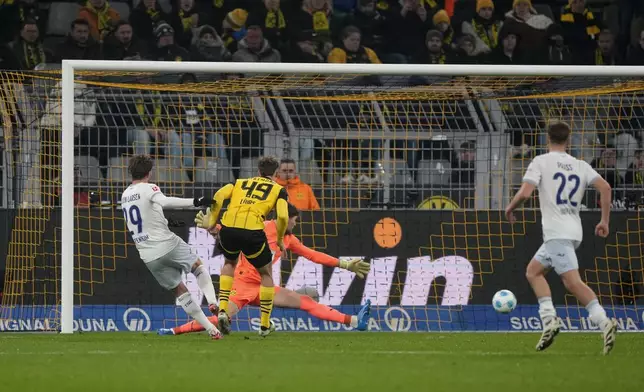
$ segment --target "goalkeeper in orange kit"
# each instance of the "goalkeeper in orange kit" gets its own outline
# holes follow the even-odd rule
[[[361,331],[367,330],[371,305],[368,299],[356,315],[346,315],[326,305],[321,304],[315,301],[310,297],[288,289],[276,286],[275,290],[274,305],[279,307],[304,310],[316,318],[341,323]],[[339,267],[356,273],[357,277],[364,278],[370,269],[370,265],[358,259],[343,261],[323,253],[309,248],[303,245],[296,236],[292,234],[292,230],[297,223],[299,212],[294,206],[289,203],[288,208],[289,220],[286,234],[283,241],[285,248],[316,263],[332,267]],[[231,317],[248,305],[259,305],[259,289],[261,280],[257,271],[242,254],[239,258],[239,263],[236,269],[231,293],[228,313]],[[281,259],[281,252],[277,244],[277,227],[275,221],[271,220],[264,223],[264,230],[273,255],[273,264]],[[194,322],[190,322],[177,327],[168,329],[164,328],[157,331],[159,335],[177,335],[187,333],[204,331],[200,324]],[[200,211],[195,219],[197,226],[202,228],[207,225],[209,210],[205,214]],[[217,316],[210,316],[210,321],[217,324]]]

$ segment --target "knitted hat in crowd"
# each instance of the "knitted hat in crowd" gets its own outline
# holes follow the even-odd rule
[[[493,8],[494,10],[494,4],[492,0],[477,0],[476,5],[476,10],[477,14],[482,8]]]
[[[530,6],[532,6],[531,0],[514,0],[513,2],[513,6],[511,7],[515,8],[518,4],[525,3],[529,5]]]
[[[157,39],[163,36],[170,35],[174,36],[174,31],[172,27],[167,23],[166,22],[162,22],[158,24],[154,30],[154,34]]]
[[[436,30],[429,30],[426,35],[426,39],[425,42],[427,42],[431,40],[431,39],[435,37],[441,40],[443,39],[443,35],[440,31]]]
[[[432,20],[434,25],[436,26],[441,23],[445,23],[449,24],[450,22],[450,18],[446,11],[444,10],[440,10],[434,15]]]
[[[210,34],[214,36],[212,37],[217,37],[217,34],[214,28],[208,25],[205,25],[201,27],[198,34],[199,38],[201,38],[206,34]]]
[[[227,14],[226,20],[231,26],[233,30],[237,31],[244,27],[247,21],[248,13],[245,9],[237,8]]]

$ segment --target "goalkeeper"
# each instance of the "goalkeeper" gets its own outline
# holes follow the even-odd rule
[[[357,315],[346,315],[326,305],[321,304],[315,301],[310,297],[288,289],[276,286],[274,302],[277,307],[300,309],[319,319],[341,323],[361,331],[367,330],[371,305],[369,300],[363,305]],[[364,278],[370,269],[370,265],[358,259],[343,261],[323,253],[304,246],[296,236],[292,234],[292,230],[295,226],[299,217],[299,212],[290,202],[288,206],[289,219],[286,234],[283,241],[285,248],[316,263],[332,267],[338,267],[355,272],[358,277]],[[256,270],[242,254],[239,259],[239,263],[236,269],[230,300],[228,313],[231,317],[248,305],[259,305],[259,297],[260,277]],[[273,255],[273,264],[281,259],[281,252],[277,244],[277,226],[274,220],[264,222],[266,236]],[[190,322],[175,328],[158,330],[159,335],[177,335],[186,333],[204,331],[200,324],[194,322]],[[201,210],[194,220],[198,227],[203,228],[207,225],[209,210],[204,214]],[[217,325],[217,316],[210,316],[209,320]]]

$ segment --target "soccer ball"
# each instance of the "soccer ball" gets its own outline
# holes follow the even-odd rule
[[[515,295],[511,291],[503,289],[497,292],[494,296],[492,302],[494,308],[497,312],[502,313],[508,313],[512,311],[516,308],[517,302]]]

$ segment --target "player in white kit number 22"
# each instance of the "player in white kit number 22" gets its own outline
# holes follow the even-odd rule
[[[156,185],[148,182],[153,163],[150,157],[143,155],[132,157],[128,168],[132,178],[132,183],[122,194],[121,203],[127,227],[143,261],[149,270],[162,287],[173,292],[182,308],[206,330],[211,338],[216,340],[222,337],[220,331],[210,322],[197,303],[193,301],[191,295],[182,280],[182,273],[193,272],[199,287],[208,301],[211,311],[216,312],[216,295],[210,274],[198,257],[182,239],[169,230],[162,208],[181,208],[210,206],[213,198],[205,197],[191,199],[187,198],[166,197]]]
[[[514,210],[530,197],[535,188],[538,188],[544,242],[528,265],[526,275],[529,282],[538,299],[540,316],[543,327],[542,335],[536,347],[538,351],[544,350],[552,344],[560,326],[552,300],[549,286],[544,275],[553,268],[560,277],[564,285],[586,308],[593,323],[599,326],[603,333],[603,353],[608,354],[614,346],[617,326],[616,321],[608,318],[604,309],[599,303],[596,295],[581,279],[578,269],[578,262],[575,251],[582,241],[582,227],[579,211],[586,187],[591,184],[600,193],[601,219],[594,230],[596,235],[605,238],[609,232],[609,217],[611,205],[611,187],[587,162],[574,158],[566,153],[566,148],[569,141],[570,129],[565,123],[555,123],[548,127],[548,153],[535,157],[525,173],[522,186],[504,212],[511,223],[516,221]]]

